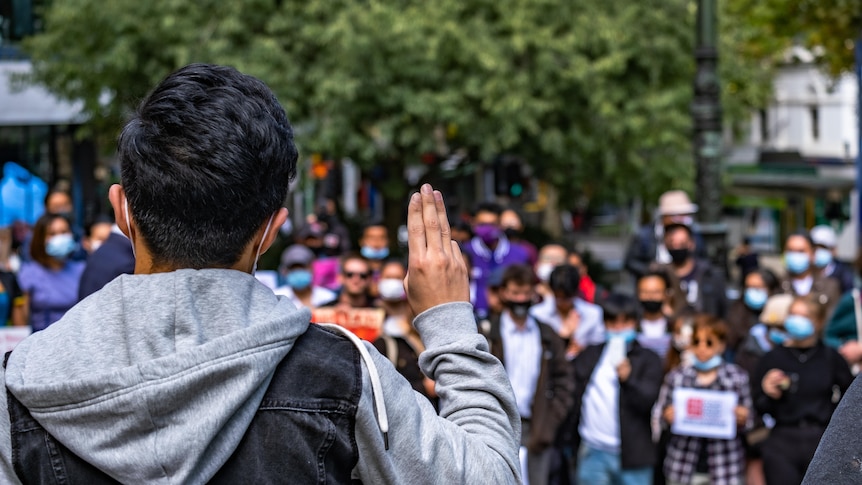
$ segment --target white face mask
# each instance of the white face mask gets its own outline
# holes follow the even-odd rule
[[[130,223],[131,217],[130,219],[130,214],[128,204],[128,199],[124,197],[124,209],[126,220],[128,235],[131,244],[131,248],[133,253],[133,257],[136,258],[136,254],[134,241],[132,238],[132,233]]]
[[[539,263],[536,268],[536,274],[539,279],[543,282],[548,282],[549,278],[555,267],[555,265],[551,263]]]
[[[386,300],[403,300],[406,295],[402,280],[394,278],[388,278],[384,279],[381,279],[378,284],[378,290],[382,298]]]

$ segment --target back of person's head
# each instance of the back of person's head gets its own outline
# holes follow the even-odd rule
[[[533,271],[530,266],[523,264],[513,264],[505,268],[502,274],[500,287],[504,288],[510,284],[513,284],[517,286],[535,285],[536,279]]]
[[[579,293],[579,288],[581,276],[577,268],[568,264],[564,264],[553,269],[548,279],[548,285],[554,293],[561,293],[564,297],[569,298],[576,297]]]
[[[270,89],[261,81],[229,67],[195,64],[180,69],[167,77],[146,97],[119,137],[118,146],[123,187],[129,204],[128,210],[155,263],[193,268],[228,267],[234,264],[260,228],[283,205],[289,184],[295,175],[297,151],[287,116]]]
[[[627,320],[637,320],[639,315],[638,312],[638,301],[631,296],[620,293],[611,293],[602,300],[600,305],[603,311],[603,316],[605,321],[615,321],[619,316],[623,316]]]

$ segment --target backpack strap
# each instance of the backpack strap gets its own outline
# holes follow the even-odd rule
[[[342,334],[356,346],[363,360],[368,368],[372,389],[372,396],[375,406],[377,417],[378,425],[383,435],[385,451],[389,449],[388,435],[389,427],[388,418],[383,397],[382,385],[377,368],[371,356],[366,347],[358,337],[350,331],[345,328],[335,324],[329,323],[319,323],[319,325],[334,332]]]

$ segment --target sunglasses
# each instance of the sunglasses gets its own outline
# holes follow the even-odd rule
[[[692,341],[692,346],[695,347],[699,346],[701,342],[705,344],[707,348],[712,348],[715,344],[716,346],[718,342],[710,338],[705,339],[693,338]]]
[[[362,279],[367,279],[370,275],[370,273],[366,272],[345,272],[344,275],[347,278],[351,278],[358,277]]]

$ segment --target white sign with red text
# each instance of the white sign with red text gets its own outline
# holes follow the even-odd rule
[[[729,391],[721,391],[690,388],[676,388],[673,393],[673,399],[674,417],[670,432],[681,435],[722,439],[732,439],[736,437],[736,423],[735,410],[739,399],[736,393]]]

